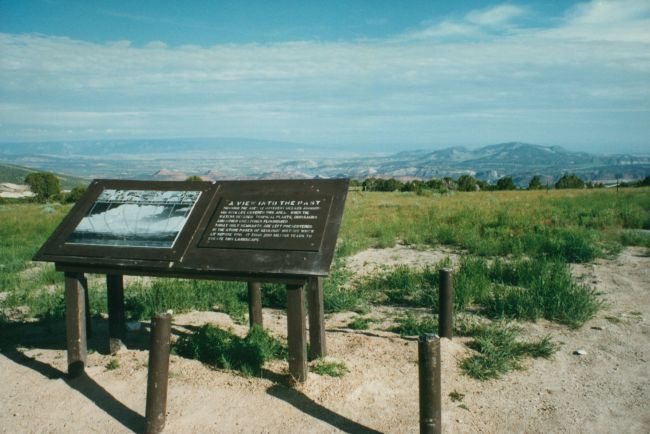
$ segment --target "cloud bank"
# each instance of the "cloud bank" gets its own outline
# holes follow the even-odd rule
[[[387,38],[337,42],[300,41],[283,43],[169,47],[164,41],[153,41],[140,48],[126,40],[98,44],[38,34],[0,34],[0,141],[77,139],[235,136],[311,143],[414,147],[456,144],[476,145],[508,140],[519,140],[600,150],[616,145],[643,151],[650,133],[650,2],[632,0],[610,1],[600,0],[577,5],[555,20],[553,25],[541,28],[519,25],[520,21],[537,13],[533,10],[509,4],[469,12],[464,17],[422,22],[421,26]]]

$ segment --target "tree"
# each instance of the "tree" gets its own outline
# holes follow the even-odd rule
[[[78,201],[85,192],[86,188],[82,186],[75,186],[65,197],[65,202],[68,203],[74,203]]]
[[[499,179],[498,179],[496,184],[497,190],[514,190],[517,188],[516,187],[512,179],[512,177],[507,176]]]
[[[444,186],[443,181],[436,178],[432,178],[425,183],[426,187],[433,190],[439,190]]]
[[[458,189],[461,191],[476,191],[477,184],[476,179],[469,175],[462,175],[457,179]]]
[[[528,187],[529,190],[536,190],[541,189],[543,188],[540,177],[536,174],[530,181]]]
[[[36,200],[43,202],[56,197],[61,193],[59,179],[54,174],[47,172],[34,172],[26,175],[24,182],[29,186],[31,190],[36,196]]]
[[[641,187],[644,186],[650,186],[650,176],[646,176],[645,178],[637,183],[637,186]]]
[[[573,189],[584,188],[584,181],[578,177],[574,174],[569,175],[565,174],[556,182],[555,187],[557,189]]]
[[[189,182],[200,182],[204,180],[199,176],[197,175],[192,175],[185,179],[187,180],[184,181]]]

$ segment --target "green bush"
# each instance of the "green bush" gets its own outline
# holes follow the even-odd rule
[[[222,330],[207,323],[193,334],[180,337],[173,347],[173,351],[180,356],[198,360],[215,368],[238,370],[245,376],[256,375],[261,375],[263,365],[268,361],[276,359],[287,359],[287,348],[259,326],[253,326],[246,338],[241,338],[228,331]]]

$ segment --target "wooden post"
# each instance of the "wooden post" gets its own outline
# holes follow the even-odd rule
[[[249,314],[249,322],[251,329],[255,324],[263,328],[262,302],[261,301],[261,284],[258,282],[248,282],[248,292]]]
[[[126,337],[126,329],[124,305],[124,298],[123,275],[106,275],[107,287],[107,295],[109,331],[109,349],[110,353],[114,354],[124,347],[124,341]]]
[[[158,313],[152,319],[148,372],[148,377],[145,416],[145,434],[151,434],[160,433],[165,426],[170,347],[171,323],[171,314],[167,313]]]
[[[303,285],[287,285],[287,312],[289,371],[290,375],[295,381],[304,382],[307,377],[306,331]]]
[[[323,292],[323,284],[322,277],[313,277],[309,280],[307,293],[308,297],[309,323],[310,348],[309,357],[312,360],[327,356],[324,317]]]
[[[83,288],[84,292],[85,311],[86,321],[86,333],[87,339],[91,339],[93,335],[92,326],[91,307],[90,307],[88,282],[87,277],[83,276],[80,278],[80,282]]]
[[[420,434],[441,434],[441,379],[440,338],[432,333],[420,336],[418,344],[419,374],[419,393],[420,415]]]
[[[441,337],[452,339],[453,329],[453,295],[452,274],[452,270],[448,269],[440,269],[440,276],[439,299],[439,332]]]
[[[84,373],[87,353],[86,320],[84,291],[80,281],[84,278],[83,274],[75,273],[65,273],[65,291],[66,321],[67,354],[68,362],[68,374],[72,377],[76,377]]]

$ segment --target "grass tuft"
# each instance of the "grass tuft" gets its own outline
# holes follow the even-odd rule
[[[423,334],[438,334],[438,320],[430,315],[417,316],[409,312],[405,315],[396,319],[396,325],[388,330],[397,333],[398,333],[402,336],[419,336]]]
[[[526,357],[541,358],[549,358],[557,351],[557,347],[548,336],[535,341],[523,342],[517,340],[518,329],[500,322],[476,327],[471,333],[474,339],[467,344],[478,353],[462,361],[460,367],[470,377],[481,380],[497,378],[510,371],[522,369],[521,361]]]
[[[349,371],[345,363],[341,362],[322,359],[319,359],[311,364],[310,369],[313,372],[323,376],[340,377],[344,376]]]
[[[175,353],[186,358],[196,359],[215,368],[237,370],[245,376],[261,375],[263,364],[269,360],[278,359],[287,359],[287,348],[258,325],[253,327],[245,338],[241,338],[228,331],[223,330],[209,324],[202,327],[193,334],[180,337],[173,347]]]
[[[364,317],[357,317],[349,323],[347,324],[347,328],[349,328],[355,330],[365,330],[369,329],[369,326],[372,321],[371,319]]]

